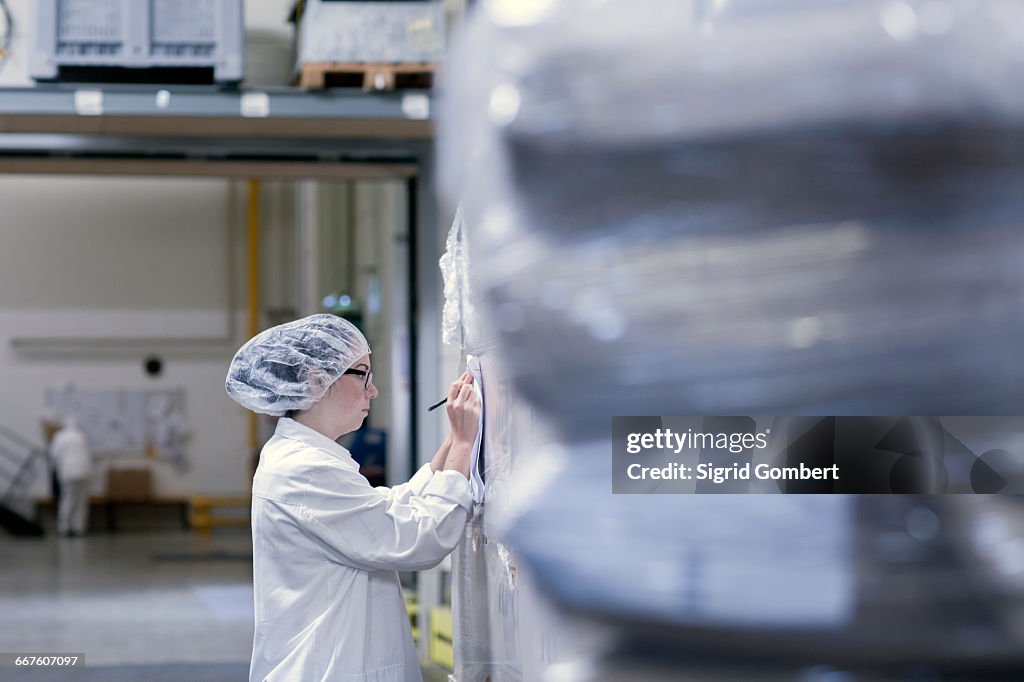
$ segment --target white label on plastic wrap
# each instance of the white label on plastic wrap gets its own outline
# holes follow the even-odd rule
[[[267,93],[257,92],[243,94],[241,98],[240,111],[242,116],[255,118],[268,117],[270,113],[270,101]]]
[[[98,116],[103,114],[103,92],[98,90],[76,90],[74,93],[74,104],[75,110],[78,115],[89,116]]]
[[[417,120],[424,120],[429,118],[430,114],[430,101],[427,95],[419,93],[411,93],[403,96],[401,105],[402,111],[406,118]]]

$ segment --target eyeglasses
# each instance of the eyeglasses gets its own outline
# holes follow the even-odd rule
[[[365,377],[364,384],[364,390],[368,390],[369,386],[372,382],[373,378],[373,374],[372,371],[368,371],[356,369],[348,369],[343,372],[343,374],[350,374],[362,377]]]

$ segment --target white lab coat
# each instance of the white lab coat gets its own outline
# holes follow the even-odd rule
[[[88,525],[89,493],[92,464],[85,434],[74,425],[68,425],[56,433],[50,447],[57,475],[61,482],[61,492],[57,512],[57,531],[62,534],[73,532],[84,535]]]
[[[469,481],[458,472],[432,472],[427,464],[407,483],[391,488],[373,488],[358,472],[358,466],[347,450],[323,435],[288,418],[280,418],[275,434],[263,449],[253,483],[252,520],[254,550],[255,631],[250,681],[343,680],[347,682],[420,682],[421,674],[396,570],[422,570],[436,565],[455,547],[462,535],[472,503]]]
[[[91,475],[91,459],[84,433],[74,426],[66,426],[56,433],[51,444],[51,451],[58,477],[62,481],[72,481],[86,479]]]

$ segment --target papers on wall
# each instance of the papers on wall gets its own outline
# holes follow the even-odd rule
[[[46,407],[59,419],[74,416],[86,436],[93,456],[146,456],[165,461],[180,469],[187,467],[186,444],[190,431],[184,413],[184,391],[180,389],[146,390],[135,389],[83,389],[70,385],[60,389],[52,388],[46,390],[45,397]]]
[[[485,445],[486,441],[484,433],[485,429],[485,387],[482,369],[479,357],[472,355],[467,355],[467,370],[471,372],[474,378],[474,389],[479,397],[481,405],[477,435],[473,447],[473,455],[470,480],[474,500],[477,504],[484,502],[484,482],[482,474],[485,459]]]

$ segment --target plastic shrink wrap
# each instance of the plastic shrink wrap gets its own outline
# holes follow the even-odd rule
[[[515,388],[571,438],[586,437],[604,424],[610,405],[627,406],[634,414],[1020,414],[1024,408],[1024,357],[1017,350],[1024,324],[1021,238],[1024,91],[1014,86],[1024,74],[1023,6],[1013,1],[945,2],[944,24],[901,2],[723,2],[760,11],[687,22],[684,3],[564,1],[485,4],[453,57],[439,149],[443,186],[451,197],[461,197],[475,262]]]
[[[1024,297],[1024,89],[1024,6],[1011,0],[958,1],[782,0],[665,3],[652,0],[494,0],[481,6],[454,50],[439,122],[441,187],[450,203],[460,202],[478,316],[461,322],[493,337],[487,367],[506,389],[510,432],[525,434],[488,454],[506,490],[490,491],[471,529],[484,556],[459,562],[455,591],[469,596],[456,649],[457,679],[542,679],[523,670],[554,670],[560,655],[574,650],[596,661],[595,640],[537,649],[525,647],[522,602],[536,596],[520,582],[510,610],[500,611],[507,576],[528,573],[544,603],[601,623],[626,650],[731,655],[737,662],[767,657],[800,665],[903,665],[912,663],[1020,665],[1024,643],[1024,569],[992,539],[1020,536],[1021,505],[1013,500],[924,500],[908,497],[811,497],[611,496],[609,471],[611,415],[1021,414],[1024,404]],[[486,419],[492,425],[503,408],[493,400]]]
[[[484,454],[480,467],[485,484],[485,503],[476,506],[463,539],[452,557],[453,639],[456,679],[501,682],[542,679],[549,666],[584,656],[587,661],[593,658],[603,635],[591,626],[566,626],[564,616],[540,598],[528,575],[519,570],[520,557],[500,540],[500,528],[508,523],[516,497],[539,487],[524,481],[533,477],[520,467],[515,490],[512,486],[513,465],[525,461],[517,453],[531,451],[532,444],[545,441],[527,405],[513,397],[501,363],[494,358],[495,327],[486,320],[478,285],[480,274],[465,249],[466,227],[458,210],[440,263],[445,283],[445,301],[442,328],[445,343],[459,345],[465,354],[479,355],[486,393],[484,427]]]
[[[494,350],[497,341],[495,327],[489,321],[481,296],[482,292],[477,283],[476,262],[468,256],[468,242],[470,238],[464,226],[462,209],[457,207],[454,220],[446,240],[446,249],[439,262],[444,284],[444,303],[442,313],[442,339],[444,343],[458,346],[467,354],[482,356]]]

